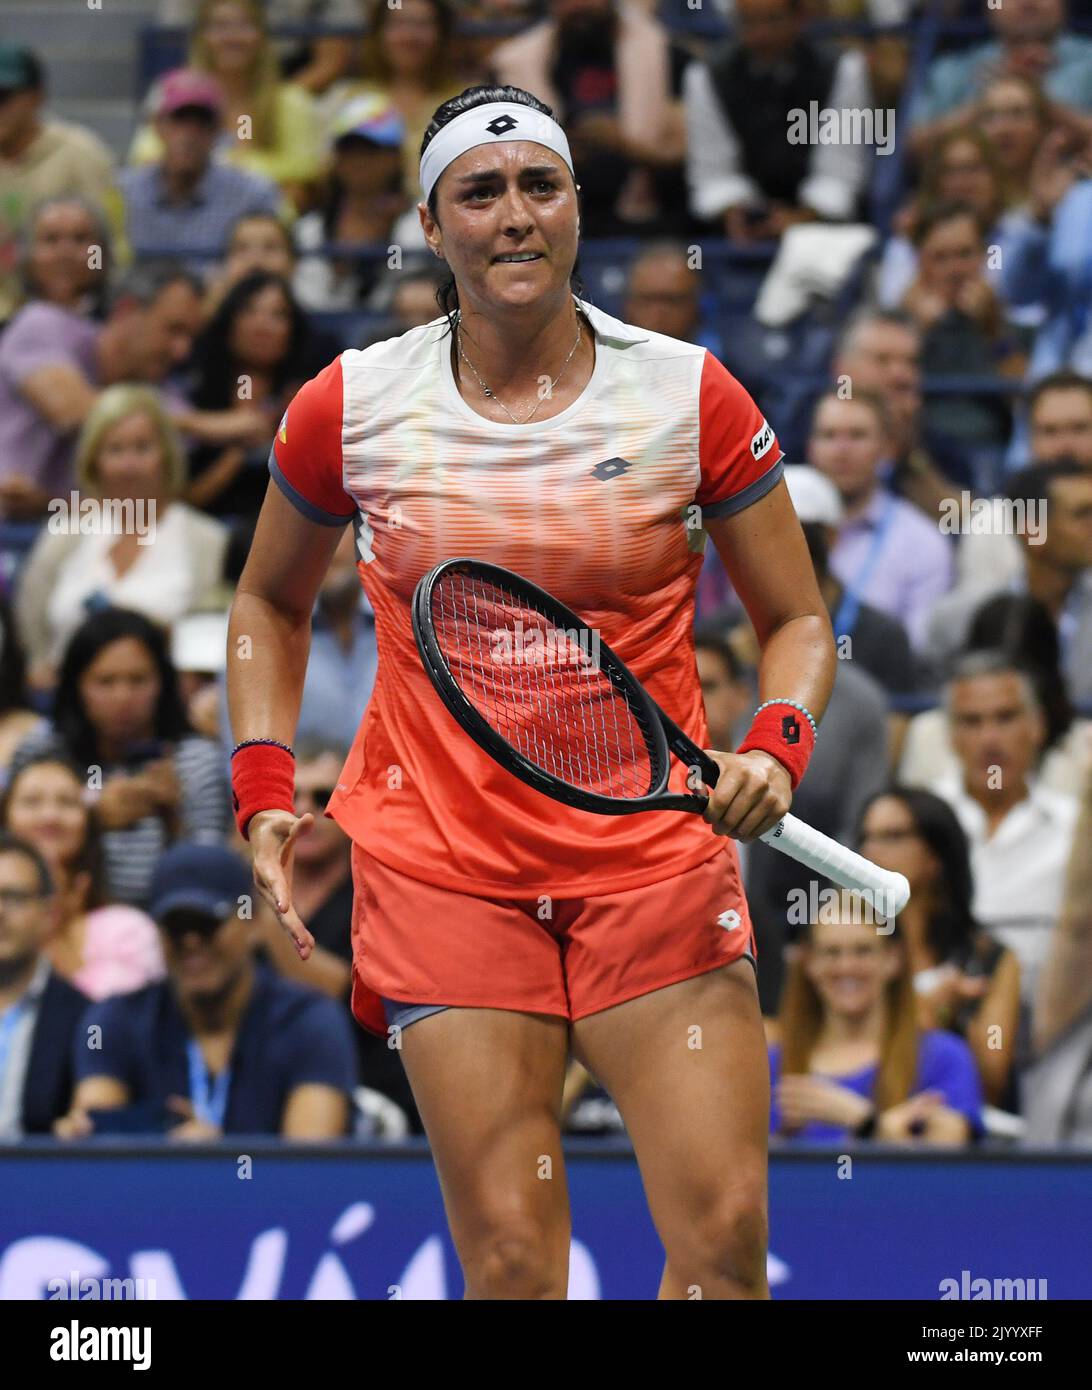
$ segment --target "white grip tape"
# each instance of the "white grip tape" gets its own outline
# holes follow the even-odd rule
[[[896,916],[906,906],[910,896],[909,884],[904,875],[886,870],[791,815],[785,816],[777,825],[760,837],[763,842],[827,877],[844,888],[869,893],[875,911],[886,918]]]

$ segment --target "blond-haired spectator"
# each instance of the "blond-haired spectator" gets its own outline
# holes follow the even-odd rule
[[[313,97],[300,86],[282,81],[276,51],[270,36],[264,6],[257,0],[201,0],[191,39],[188,67],[215,76],[224,93],[219,156],[230,163],[275,181],[296,204],[303,200],[308,185],[317,177],[321,164],[319,128]],[[135,137],[128,157],[131,164],[157,163],[163,156],[162,141],[150,123],[143,125]]]
[[[167,626],[200,604],[221,579],[228,540],[228,528],[180,500],[189,476],[179,438],[157,394],[144,386],[115,385],[102,393],[88,415],[77,443],[76,480],[79,516],[73,515],[73,498],[63,498],[36,542],[21,579],[15,612],[31,665],[32,684],[49,687],[65,641],[92,608],[107,605],[131,609]]]

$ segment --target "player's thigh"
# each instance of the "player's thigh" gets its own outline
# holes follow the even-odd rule
[[[673,1244],[689,1246],[696,1228],[715,1229],[721,1216],[728,1223],[765,1230],[769,1102],[769,1064],[753,968],[748,960],[741,960],[581,1019],[572,1025],[573,1051],[608,1090],[619,1109],[636,1152],[654,1221],[671,1258]]]
[[[568,1023],[564,1018],[492,1009],[452,1008],[424,1018],[406,1028],[401,1041],[403,1060],[436,1164],[454,1238],[461,1251],[500,1226],[524,1224],[550,1230],[568,1249],[568,1200],[561,1146],[559,1116],[568,1052]]]

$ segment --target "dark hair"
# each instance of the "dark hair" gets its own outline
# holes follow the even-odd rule
[[[971,220],[975,227],[980,241],[985,242],[988,231],[979,213],[970,205],[952,200],[943,200],[923,207],[915,220],[911,235],[914,246],[920,248],[931,232],[941,225],[950,221],[966,218]]]
[[[898,785],[892,785],[868,798],[858,815],[857,842],[861,841],[864,822],[869,809],[881,798],[891,797],[901,801],[913,818],[916,832],[939,861],[938,904],[926,925],[927,941],[941,963],[952,961],[965,965],[974,953],[975,937],[981,929],[972,912],[974,889],[969,847],[966,835],[952,808],[943,799],[925,790]]]
[[[1058,391],[1081,390],[1092,398],[1092,379],[1071,370],[1061,370],[1042,377],[1027,390],[1026,398],[1029,412],[1033,410],[1041,397],[1049,392]]]
[[[1064,735],[1072,723],[1073,711],[1060,668],[1060,652],[1057,629],[1049,612],[1042,603],[1028,595],[1000,594],[982,604],[975,612],[964,647],[967,652],[987,650],[1002,652],[1030,676],[1035,683],[1047,725],[1046,747],[1051,747]]]
[[[1011,501],[1021,501],[1027,504],[1049,497],[1050,487],[1056,480],[1066,478],[1088,478],[1089,470],[1074,460],[1065,459],[1047,463],[1036,463],[1020,469],[1009,476],[1004,495]]]
[[[713,652],[723,663],[733,681],[739,681],[743,674],[740,662],[724,635],[723,629],[718,625],[706,623],[696,626],[694,630],[694,644],[695,650],[701,649]]]
[[[25,656],[17,626],[7,599],[0,595],[0,715],[12,710],[29,708],[25,682]]]
[[[331,243],[337,242],[336,231],[337,223],[345,197],[345,187],[337,173],[336,160],[331,162],[329,171],[322,185],[319,196],[319,211],[322,219],[324,242]],[[380,145],[350,131],[336,140],[334,144],[335,151],[340,152],[347,148],[366,147],[377,153],[388,153],[397,157],[383,192],[387,194],[403,194],[403,169],[400,149]]]
[[[195,408],[213,410],[229,408],[235,401],[237,363],[230,346],[231,333],[235,320],[258,294],[271,286],[281,289],[288,307],[291,320],[291,333],[287,353],[273,370],[273,388],[278,393],[294,382],[302,382],[306,377],[306,356],[310,331],[307,320],[288,282],[282,276],[263,270],[256,270],[245,276],[230,289],[195,343],[194,360],[197,365],[197,380],[192,397]]]
[[[89,666],[108,645],[130,637],[141,643],[152,657],[160,680],[160,691],[154,715],[155,737],[165,740],[175,740],[192,732],[178,688],[177,676],[169,657],[166,637],[162,629],[141,614],[120,608],[111,608],[96,613],[86,619],[70,638],[62,659],[54,701],[53,724],[69,755],[79,768],[100,763],[96,734],[85,711],[79,689],[80,680]]]
[[[87,873],[91,884],[83,907],[90,911],[107,903],[104,889],[105,873],[101,826],[93,806],[86,806],[86,829],[83,842],[70,868],[73,875]],[[59,753],[47,750],[31,756],[19,764],[6,786],[0,800],[0,842],[9,825],[10,805],[16,784],[28,770],[42,766],[60,766],[70,773],[79,784],[86,785],[84,772],[70,759]]]
[[[51,873],[45,860],[37,848],[22,838],[0,832],[0,854],[9,853],[19,854],[31,862],[37,874],[40,895],[44,897],[52,896],[54,885]]]
[[[419,153],[420,158],[441,129],[457,117],[480,106],[496,102],[505,102],[521,104],[554,119],[553,110],[532,94],[519,87],[507,85],[478,85],[469,87],[462,92],[442,103],[436,110],[425,131]],[[448,331],[454,334],[455,316],[459,307],[457,286],[454,276],[449,273],[437,291],[437,304],[448,320]],[[573,290],[581,300],[587,298],[584,286],[574,266],[570,281]],[[436,221],[437,192],[439,184],[438,179],[428,196],[427,208]]]
[[[112,290],[109,301],[111,311],[128,300],[135,299],[141,306],[146,308],[152,305],[166,289],[177,283],[186,283],[198,297],[203,297],[205,290],[200,278],[182,265],[175,262],[158,260],[142,262],[133,266],[119,278]]]
[[[822,580],[829,574],[829,550],[826,533],[827,528],[825,523],[811,521],[801,522],[801,527],[817,579]]]

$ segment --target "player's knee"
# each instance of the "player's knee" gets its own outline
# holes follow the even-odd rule
[[[532,1217],[511,1216],[491,1223],[479,1239],[465,1270],[468,1289],[480,1298],[523,1299],[564,1298],[567,1285],[567,1235]]]
[[[701,1206],[700,1211],[692,1215],[684,1242],[667,1250],[669,1263],[686,1283],[700,1290],[704,1282],[708,1282],[709,1296],[764,1297],[766,1289],[767,1222],[763,1187],[759,1184],[753,1189],[744,1187]]]

